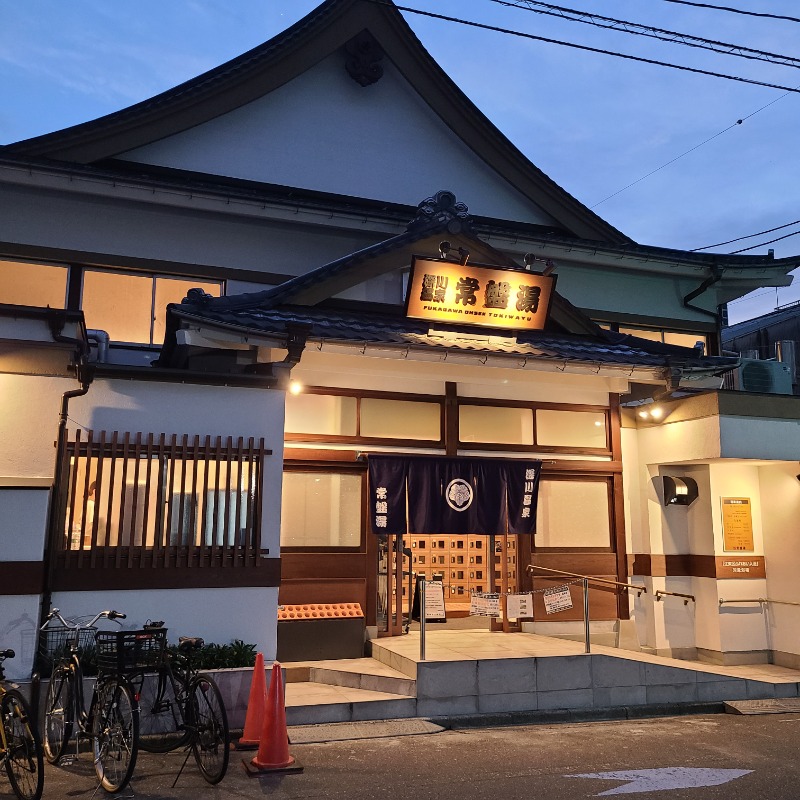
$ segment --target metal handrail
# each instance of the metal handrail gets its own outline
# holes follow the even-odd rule
[[[566,571],[543,567],[536,565],[527,565],[527,572],[532,573],[536,570],[540,570],[558,575],[576,578],[581,580],[583,592],[583,607],[585,651],[587,654],[591,652],[590,633],[589,590],[589,581],[602,584],[620,587],[636,590],[640,596],[642,592],[647,592],[646,587],[615,581],[609,579],[592,577]]]
[[[688,605],[689,600],[696,602],[695,596],[690,594],[671,592],[663,590],[656,590],[654,593],[654,599],[661,602],[662,596],[672,596],[684,598],[684,605]]]
[[[731,600],[719,599],[719,605],[734,603],[757,603],[762,604],[769,603],[793,606],[800,606],[800,602],[777,600],[766,598],[756,598],[752,599],[733,599]]]
[[[527,565],[527,571],[532,573],[535,570],[541,570],[565,576],[573,577],[599,583],[627,588],[627,589],[637,591],[640,595],[642,592],[647,593],[647,586],[630,584],[603,578],[595,577],[534,565]]]

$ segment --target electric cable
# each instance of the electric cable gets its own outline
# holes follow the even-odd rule
[[[739,249],[731,252],[729,255],[739,254],[783,240],[796,235],[800,235],[800,230],[798,230],[773,239],[759,243],[746,248]]]
[[[696,252],[722,246],[758,236],[774,232],[793,225],[800,224],[800,219],[792,222],[777,226],[766,230],[718,243],[703,247],[690,249],[688,252]]]
[[[604,198],[593,205],[589,207],[593,209],[610,199],[618,195],[675,162],[739,125],[790,94],[790,91],[785,93],[762,106],[702,142],[668,161],[650,172]],[[720,245],[710,245],[712,246],[701,248],[696,248],[696,250],[703,250]],[[795,90],[800,90],[800,85],[798,85]]]
[[[800,59],[772,52],[759,50],[736,44],[714,40],[683,33],[604,16],[593,13],[558,6],[536,0],[491,0],[489,1],[505,7],[528,11],[597,27],[650,38],[705,50],[712,52],[791,67],[800,68]]]
[[[667,2],[721,11],[756,17],[795,22],[800,22],[800,18],[763,12],[757,12],[700,2],[696,2],[692,0],[663,0]]]
[[[753,85],[782,90],[786,92],[800,93],[800,89],[738,76],[642,57],[541,36],[459,18],[399,5],[392,5],[395,9],[409,13],[495,32],[547,43],[555,44],[579,50],[617,57],[632,61],[654,65]],[[368,0],[377,5],[389,5],[383,0]]]

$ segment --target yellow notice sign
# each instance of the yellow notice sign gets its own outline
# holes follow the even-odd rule
[[[544,328],[555,286],[555,276],[545,276],[529,272],[460,264],[414,257],[406,300],[406,313],[409,317],[455,323],[510,329],[540,330]]]
[[[752,522],[750,498],[721,498],[722,508],[723,542],[723,551],[728,552],[754,552],[754,540]]]

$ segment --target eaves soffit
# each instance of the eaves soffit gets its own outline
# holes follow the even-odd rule
[[[56,160],[86,163],[98,162],[188,129],[240,107],[280,87],[357,38],[366,28],[385,54],[444,123],[507,182],[576,236],[608,242],[624,243],[632,241],[577,200],[529,161],[471,102],[426,51],[391,0],[379,4],[365,0],[327,0],[314,11],[282,33],[262,45],[210,71],[138,104],[89,122],[0,148],[13,155],[43,156]]]

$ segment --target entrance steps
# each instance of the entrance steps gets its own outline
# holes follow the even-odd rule
[[[288,725],[301,725],[325,723],[409,718],[416,716],[416,681],[408,675],[372,658],[308,662],[294,662],[285,664],[286,716]]]
[[[544,717],[562,712],[575,715],[646,716],[651,713],[680,713],[689,708],[721,708],[724,701],[800,698],[800,671],[768,664],[729,666],[687,661],[592,644],[592,653],[584,653],[584,643],[526,633],[504,633],[481,630],[429,630],[426,639],[426,661],[419,660],[419,633],[413,630],[408,635],[370,641],[371,658],[287,664],[286,709],[288,725],[394,719],[459,717],[486,714],[525,714]]]

